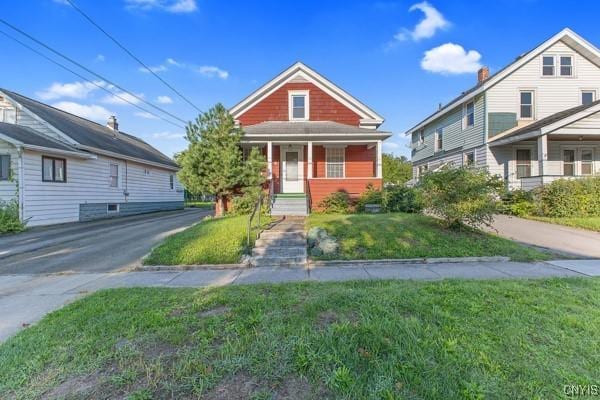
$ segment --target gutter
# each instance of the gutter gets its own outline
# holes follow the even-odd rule
[[[93,147],[92,146],[78,145],[76,148],[85,150],[99,154],[109,156],[118,159],[126,160],[136,162],[142,164],[149,165],[173,171],[178,171],[181,169],[178,167],[142,159],[136,157],[132,157]]]

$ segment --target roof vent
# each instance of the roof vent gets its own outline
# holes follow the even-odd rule
[[[118,132],[118,123],[116,118],[117,117],[113,115],[111,116],[110,116],[107,123],[107,127],[114,131],[115,133]]]

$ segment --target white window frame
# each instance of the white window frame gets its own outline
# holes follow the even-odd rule
[[[113,162],[109,162],[109,187],[114,188],[119,188],[120,186],[120,167],[119,163]],[[113,165],[117,167],[116,180],[116,185],[112,185],[113,180],[112,169]]]
[[[463,107],[463,129],[472,128],[475,124],[475,101],[468,101],[470,102],[465,103]],[[472,105],[473,109],[471,115],[473,116],[473,120],[472,124],[469,124],[468,120],[469,116],[468,111],[468,105]]]
[[[346,177],[345,168],[345,154],[346,146],[328,146],[324,148],[326,149],[325,159],[325,177],[329,179],[341,179]],[[333,177],[329,176],[329,168],[330,164],[339,164],[340,162],[329,162],[329,158],[331,150],[341,150],[342,159],[341,163],[342,165],[342,177]]]
[[[552,78],[557,76],[556,71],[557,73],[557,59],[555,54],[542,54],[540,60],[540,74],[542,78]],[[553,62],[553,73],[550,75],[544,75],[544,58],[552,58]]]
[[[438,128],[435,130],[434,152],[436,153],[440,152],[443,150],[443,143],[444,137],[443,128]],[[439,145],[439,141],[440,135],[442,140],[442,144],[440,147]]]
[[[560,159],[561,161],[560,166],[561,172],[561,176],[568,176],[566,177],[572,176],[574,177],[579,175],[578,160],[578,152],[576,147],[572,146],[561,146],[560,151]],[[565,163],[565,156],[564,154],[566,150],[573,151],[574,156],[573,165],[573,175],[565,175],[565,171],[564,167]]]
[[[575,56],[572,54],[558,54],[556,57],[556,61],[557,66],[556,70],[556,74],[558,77],[567,78],[571,78],[575,77]],[[569,75],[562,75],[562,71],[561,70],[562,66],[561,61],[561,57],[569,57],[571,60],[571,74]]]
[[[578,152],[579,158],[579,175],[582,176],[594,176],[595,174],[595,152],[593,147],[589,146],[585,146],[578,149],[579,151],[575,153],[577,154]],[[592,156],[591,161],[589,161],[591,164],[591,173],[589,174],[583,174],[583,167],[584,161],[582,156],[584,150],[588,150],[591,151]]]
[[[520,179],[532,177],[536,176],[540,172],[535,169],[534,146],[515,146],[513,152],[514,170],[514,179]],[[517,178],[518,167],[517,152],[519,150],[528,150],[530,153],[530,176],[526,177]]]
[[[174,174],[169,174],[169,186],[170,190],[174,190],[175,188],[175,178]]]
[[[583,94],[587,92],[592,93],[593,98],[592,102],[596,101],[597,99],[597,90],[595,89],[581,88],[580,91],[580,104],[583,105]]]
[[[288,92],[289,120],[292,121],[308,121],[310,117],[310,98],[308,90],[294,90]],[[303,96],[305,99],[304,108],[305,110],[305,114],[303,118],[293,118],[293,97],[297,96]]]
[[[0,154],[0,181],[10,181],[11,179],[11,167],[12,159],[11,154],[1,153]],[[6,179],[2,178],[2,174],[3,172],[1,169],[1,158],[3,157],[7,157],[8,159],[8,171],[6,171]]]
[[[118,203],[108,203],[107,206],[107,214],[115,214],[120,212],[120,204]],[[108,206],[115,205],[116,205],[116,210],[110,210]]]
[[[472,154],[473,156],[473,162],[472,166],[475,166],[476,164],[476,151],[474,148],[473,150],[464,152],[463,155],[463,165],[465,166],[469,166],[469,164],[467,162],[467,158],[469,154]]]
[[[536,96],[536,90],[532,88],[519,88],[517,95],[517,114],[519,120],[535,120],[536,116],[536,103],[537,105]],[[525,92],[532,93],[531,108],[531,117],[521,117],[521,94]]]
[[[423,145],[425,141],[425,131],[424,129],[420,129],[418,132],[418,143],[419,145]]]

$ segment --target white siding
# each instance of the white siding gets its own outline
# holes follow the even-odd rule
[[[535,116],[537,120],[555,113],[581,104],[581,89],[596,89],[597,99],[600,94],[600,69],[567,45],[562,42],[557,42],[541,55],[534,58],[491,88],[486,91],[486,104],[488,113],[499,112],[510,112],[519,114],[519,89],[532,89],[535,93]],[[541,57],[546,54],[561,55],[574,55],[574,77],[542,77],[541,64]]]
[[[11,159],[11,167],[12,173],[15,179],[10,181],[0,180],[0,201],[8,201],[16,198],[17,189],[18,167],[18,156],[17,149],[11,144],[0,140],[0,155],[10,155]]]
[[[42,153],[27,151],[24,154],[25,183],[24,214],[29,226],[79,221],[79,205],[87,203],[105,203],[177,201],[183,201],[183,190],[175,177],[175,186],[172,191],[169,186],[169,176],[175,172],[152,167],[145,167],[150,169],[150,175],[144,175],[144,165],[101,156],[93,160],[67,158],[67,183],[42,182]],[[109,169],[110,163],[117,163],[119,167],[119,188],[110,187]],[[125,190],[129,191],[129,196],[124,195]]]

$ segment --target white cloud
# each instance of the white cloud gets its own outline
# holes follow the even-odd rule
[[[98,89],[98,86],[103,86],[106,84],[102,81],[95,81],[94,83],[88,82],[83,82],[75,81],[77,82],[66,83],[54,82],[46,89],[35,94],[43,100],[52,100],[66,97],[70,98],[83,99],[87,97],[92,92]]]
[[[194,12],[198,9],[196,0],[125,0],[126,6],[128,9],[146,11],[157,10],[172,13],[189,13]]]
[[[444,16],[434,7],[426,1],[412,5],[408,10],[411,11],[419,10],[424,13],[424,18],[411,30],[404,28],[393,37],[398,41],[402,41],[410,39],[417,41],[423,39],[430,38],[434,36],[438,30],[446,29],[450,26],[450,22],[446,20]]]
[[[97,105],[86,105],[74,102],[66,101],[63,101],[52,104],[52,106],[84,118],[99,121],[106,121],[110,115],[114,115],[112,112],[101,106]]]
[[[101,99],[102,103],[108,104],[121,105],[125,105],[138,104],[142,101],[138,98],[142,98],[145,96],[141,93],[135,94],[135,95],[123,92],[118,92],[114,95],[107,95]]]
[[[158,65],[154,66],[149,66],[148,69],[144,67],[140,67],[137,69],[141,72],[148,73],[151,71],[155,73],[162,72],[166,71],[168,68],[164,65]]]
[[[154,133],[152,136],[153,138],[158,139],[179,139],[184,138],[184,134],[182,133],[176,133],[165,131],[166,132],[162,132]]]
[[[226,71],[221,69],[215,66],[201,66],[196,69],[200,74],[209,78],[212,78],[217,77],[221,79],[227,79],[229,75],[230,74]]]
[[[463,47],[459,45],[451,43],[447,43],[424,52],[424,57],[421,62],[421,67],[425,70],[431,72],[445,74],[459,74],[476,72],[481,66],[480,62],[481,54],[474,50],[465,51]]]
[[[159,119],[158,117],[148,112],[144,112],[140,111],[138,112],[134,112],[134,115],[141,118],[148,119],[156,120]]]
[[[173,102],[172,98],[168,96],[164,95],[165,96],[158,96],[156,100],[159,104],[172,104]]]

